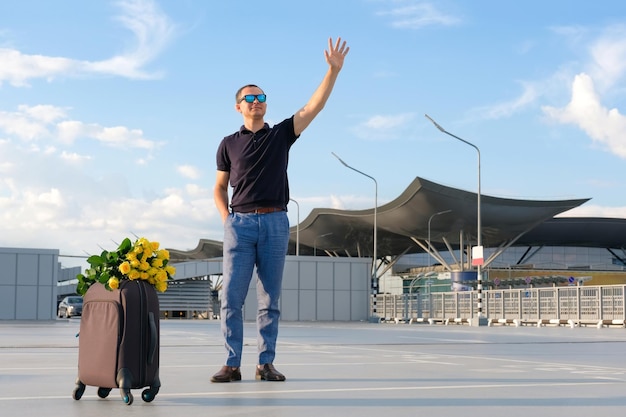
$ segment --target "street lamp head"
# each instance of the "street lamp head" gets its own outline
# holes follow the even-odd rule
[[[342,160],[338,155],[333,152],[331,152],[332,155],[338,159],[340,163],[341,163],[345,166],[350,168],[347,163]]]
[[[445,131],[442,126],[441,126],[436,122],[427,114],[425,114],[425,117],[431,121],[437,129],[438,129],[443,132],[445,132]]]

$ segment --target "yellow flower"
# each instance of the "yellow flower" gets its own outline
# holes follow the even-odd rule
[[[126,275],[130,272],[131,268],[130,262],[126,261],[121,264],[120,264],[118,268],[120,272],[124,275]]]
[[[115,289],[119,288],[119,282],[118,278],[115,277],[111,277],[108,281],[108,285],[111,289]]]
[[[176,270],[173,266],[167,265],[170,257],[169,251],[165,249],[160,249],[160,243],[141,237],[132,242],[128,237],[124,239],[115,252],[103,251],[102,255],[91,256],[88,261],[91,267],[84,275],[79,274],[78,278],[81,295],[94,283],[104,278],[107,289],[118,289],[122,280],[145,280],[157,290],[162,292],[167,290],[167,281],[175,274]]]
[[[167,281],[168,277],[166,272],[163,270],[159,270],[156,275],[155,277],[157,281]]]

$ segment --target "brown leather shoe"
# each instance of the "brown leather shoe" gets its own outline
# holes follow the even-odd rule
[[[276,370],[272,363],[268,363],[270,364],[258,365],[256,371],[256,380],[275,381],[285,381],[286,377],[282,374]]]
[[[221,383],[224,382],[241,381],[241,376],[240,369],[237,367],[223,366],[220,371],[215,374],[211,377],[211,382]]]

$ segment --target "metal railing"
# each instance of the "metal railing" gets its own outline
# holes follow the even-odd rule
[[[584,286],[488,290],[483,291],[483,314],[492,322],[514,322],[518,323],[531,322],[535,323],[550,322],[554,323],[565,322],[572,324],[623,324],[626,320],[626,285],[614,285],[612,286]],[[371,314],[382,321],[412,321],[416,320],[429,321],[463,321],[472,319],[477,316],[477,305],[478,299],[476,290],[464,292],[438,292],[427,294],[402,294],[398,295],[380,294],[375,296],[376,310]]]

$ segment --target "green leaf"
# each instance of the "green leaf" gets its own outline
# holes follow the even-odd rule
[[[110,277],[109,272],[107,271],[105,271],[99,276],[98,281],[102,284],[106,284],[108,281]]]
[[[118,251],[123,253],[125,254],[129,252],[132,247],[133,246],[131,241],[129,238],[125,238],[119,246],[118,249]]]
[[[88,263],[93,267],[101,265],[104,263],[104,258],[100,256],[96,255],[91,255],[87,260]]]
[[[80,282],[77,286],[77,293],[82,296],[86,293],[90,286],[83,282]]]

